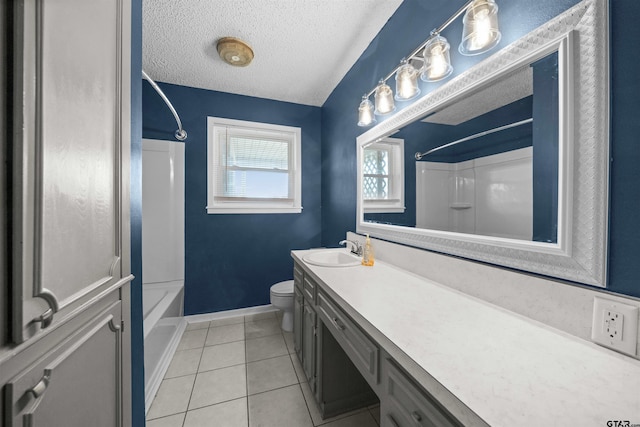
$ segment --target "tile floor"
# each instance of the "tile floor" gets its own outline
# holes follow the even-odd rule
[[[366,408],[326,420],[322,419],[293,347],[293,334],[281,331],[279,311],[191,324],[186,330],[147,415],[147,427],[311,427],[315,426],[332,427],[377,427],[379,423],[379,406]]]

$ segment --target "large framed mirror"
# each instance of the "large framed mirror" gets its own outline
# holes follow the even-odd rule
[[[436,89],[358,137],[358,185],[357,232],[391,241],[589,285],[606,286],[607,225],[608,221],[609,102],[607,1],[603,0],[584,0],[575,6]],[[397,152],[383,149],[390,144],[386,140],[404,145],[402,175],[398,176]],[[396,204],[394,209],[375,208],[386,205]]]

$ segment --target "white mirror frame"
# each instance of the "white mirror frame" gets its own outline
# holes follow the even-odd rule
[[[390,241],[580,283],[605,287],[607,275],[608,198],[609,190],[609,75],[608,10],[607,0],[585,0],[491,56],[361,135],[357,139],[357,232]],[[558,51],[559,72],[560,116],[559,125],[558,242],[554,244],[364,222],[361,167],[363,147],[389,135],[401,128],[479,89],[515,69],[556,50]]]

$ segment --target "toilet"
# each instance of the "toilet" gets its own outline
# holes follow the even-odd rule
[[[294,280],[286,280],[273,285],[270,289],[270,301],[273,306],[283,311],[283,315],[281,329],[290,333],[293,329],[293,320],[294,298]]]

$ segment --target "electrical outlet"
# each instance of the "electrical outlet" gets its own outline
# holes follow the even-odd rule
[[[624,316],[620,313],[610,309],[605,311],[603,327],[606,333],[612,341],[622,342],[622,335]]]
[[[632,356],[636,356],[636,352],[638,333],[638,307],[637,307],[611,300],[595,297],[594,302],[592,332],[592,340],[597,343],[602,345]]]

